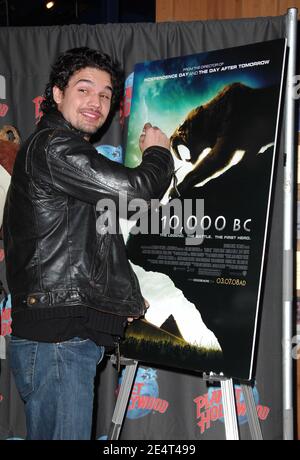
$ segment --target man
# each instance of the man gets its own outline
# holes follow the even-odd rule
[[[137,279],[128,262],[122,235],[96,232],[96,203],[104,197],[113,198],[117,204],[119,194],[128,199],[142,198],[148,201],[162,196],[169,184],[173,171],[173,162],[169,150],[169,138],[160,130],[147,122],[140,137],[140,147],[144,156],[139,168],[129,169],[98,154],[89,141],[91,135],[102,126],[115,109],[122,87],[121,74],[117,65],[106,55],[87,48],[76,48],[62,54],[52,68],[42,107],[44,114],[36,130],[18,152],[5,208],[4,231],[8,284],[12,299],[12,335],[10,345],[10,361],[18,389],[25,403],[27,439],[90,439],[96,365],[101,361],[106,347],[110,348],[118,343],[129,318],[138,318],[144,314],[146,307]]]

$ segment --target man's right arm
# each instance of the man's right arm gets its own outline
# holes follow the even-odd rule
[[[129,168],[112,161],[97,153],[92,145],[75,137],[63,135],[52,137],[47,148],[47,161],[53,186],[63,192],[86,202],[97,203],[99,196],[116,199],[121,194],[126,194],[128,200],[136,198],[142,198],[146,200],[161,198],[170,183],[174,170],[174,163],[169,150],[169,139],[158,129],[148,125],[140,139],[140,146],[143,153],[142,163],[137,168]],[[155,141],[159,145],[154,145]]]

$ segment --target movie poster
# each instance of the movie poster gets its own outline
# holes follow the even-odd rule
[[[134,74],[133,95],[129,122],[125,164],[129,167],[136,167],[142,161],[138,141],[145,121],[158,126],[170,137],[176,172],[176,180],[172,181],[159,206],[154,201],[149,208],[146,228],[140,209],[123,228],[130,262],[139,280],[142,292],[150,305],[144,318],[133,322],[127,329],[126,339],[121,348],[122,355],[157,365],[216,374],[247,380],[253,378],[255,343],[263,286],[263,277],[268,245],[268,224],[271,210],[272,184],[276,160],[276,143],[278,138],[280,105],[286,44],[284,38],[245,46],[136,64]]]

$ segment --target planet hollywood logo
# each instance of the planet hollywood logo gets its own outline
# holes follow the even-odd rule
[[[9,293],[5,307],[4,309],[3,305],[4,307],[4,301],[3,299],[0,303],[0,310],[1,330],[1,336],[3,337],[11,334],[11,296]]]
[[[42,112],[40,107],[42,102],[44,99],[44,97],[42,96],[36,96],[32,101],[34,105],[35,113],[35,122],[36,124],[39,122],[43,115],[43,112]]]
[[[133,387],[126,415],[126,418],[133,419],[137,419],[148,415],[149,414],[154,412],[163,414],[167,411],[169,404],[166,400],[159,398],[159,389],[157,379],[157,371],[151,368],[140,368],[139,366]],[[124,372],[123,370],[119,383],[121,386]]]
[[[6,343],[5,336],[9,336],[11,333],[11,296],[9,295],[4,309],[4,301],[3,299],[0,303],[0,326],[1,324],[0,331],[0,361],[1,359],[5,360],[7,356],[7,348],[6,350],[7,345]]]
[[[97,152],[113,161],[123,164],[123,150],[121,145],[117,146],[109,145],[97,145],[99,146],[95,146]]]
[[[196,406],[196,414],[197,424],[200,430],[201,434],[211,427],[213,422],[220,421],[224,424],[224,415],[221,389],[213,387],[210,387],[207,393],[194,399]],[[236,411],[239,424],[242,425],[248,421],[246,410],[246,405],[241,387],[239,385],[235,385],[235,389]],[[263,421],[267,419],[270,409],[266,406],[259,404],[259,395],[256,386],[253,389],[253,394],[257,412],[258,418]]]
[[[125,119],[129,116],[131,107],[132,95],[133,85],[133,81],[134,73],[131,73],[126,79],[125,83],[124,94],[123,98],[121,102],[120,113],[120,123],[123,127]]]

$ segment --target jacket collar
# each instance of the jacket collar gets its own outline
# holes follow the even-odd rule
[[[72,131],[83,137],[87,134],[75,128],[67,121],[65,119],[61,113],[57,110],[54,109],[49,112],[43,115],[39,123],[38,124],[37,129],[39,130],[47,128],[51,128],[55,129],[56,128],[65,129],[71,131]]]

